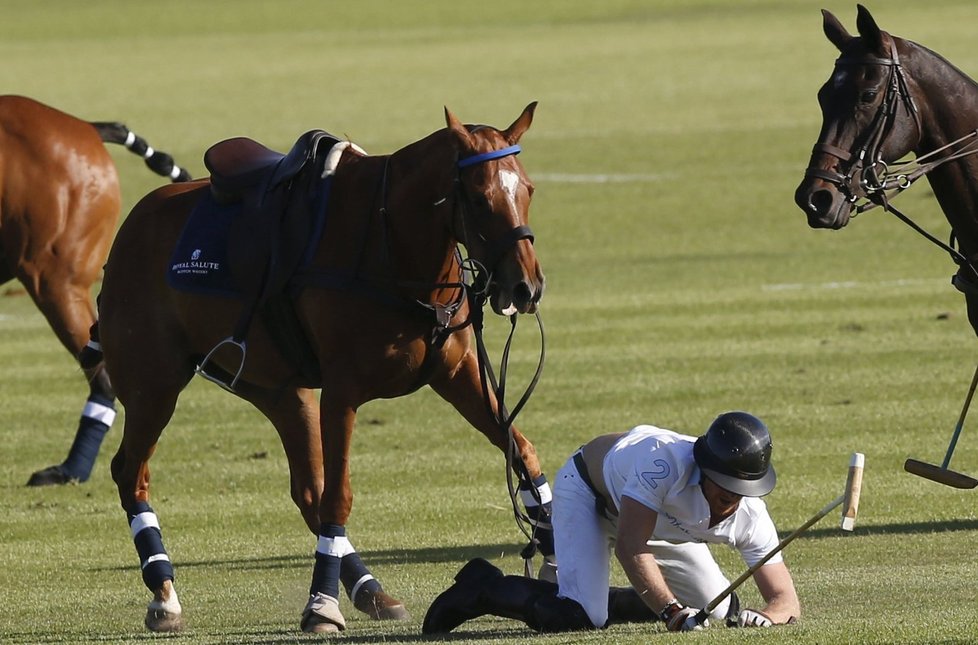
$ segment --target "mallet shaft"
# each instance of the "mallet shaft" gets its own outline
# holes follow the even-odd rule
[[[777,546],[769,552],[760,560],[749,568],[735,580],[723,591],[710,602],[696,617],[704,619],[732,592],[751,576],[762,566],[810,527],[819,521],[826,515],[844,502],[845,495],[841,495],[828,504],[788,536],[781,540]]]
[[[837,497],[789,535],[780,541],[779,544],[732,582],[697,614],[696,619],[702,624],[713,610],[737,588],[773,557],[808,529],[837,507],[844,504],[843,527],[850,531],[854,525],[860,493],[865,458],[862,453],[854,453],[851,458],[844,494]]]

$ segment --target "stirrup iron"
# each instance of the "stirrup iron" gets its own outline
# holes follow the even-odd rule
[[[236,393],[235,387],[243,371],[247,351],[246,346],[246,340],[238,341],[233,337],[229,336],[213,347],[195,369],[196,374],[232,393]],[[213,355],[224,345],[231,345],[237,348],[240,353],[240,360],[238,368],[231,381],[227,383],[215,376],[208,374],[205,370],[206,365],[210,362]]]

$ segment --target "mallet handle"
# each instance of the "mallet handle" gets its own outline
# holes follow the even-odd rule
[[[702,623],[716,607],[732,592],[751,576],[772,557],[781,551],[789,544],[809,528],[820,520],[834,509],[843,503],[846,495],[841,495],[824,507],[801,526],[779,542],[777,546],[769,552],[760,560],[749,568],[697,614],[696,619]]]

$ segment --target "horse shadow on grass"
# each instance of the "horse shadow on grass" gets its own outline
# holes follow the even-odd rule
[[[431,547],[409,549],[363,550],[359,552],[369,566],[414,564],[451,563],[461,565],[474,558],[480,557],[491,560],[504,556],[518,555],[524,546],[514,543],[497,543],[459,546]],[[249,557],[196,560],[187,560],[179,559],[176,564],[180,569],[198,567],[218,567],[234,570],[250,570],[303,569],[308,568],[313,557],[313,548],[307,553],[258,557]],[[131,566],[118,566],[93,568],[92,571],[129,571]]]
[[[443,563],[460,566],[474,558],[481,557],[491,561],[503,556],[518,556],[524,545],[513,543],[494,543],[459,546],[441,546],[406,549],[361,550],[360,554],[370,566]],[[844,532],[836,526],[809,529],[804,534],[805,539],[837,538],[841,536],[858,536],[936,534],[978,530],[978,518],[869,525],[857,525],[853,533]],[[208,567],[218,567],[235,570],[308,569],[314,551],[310,549],[308,553],[282,555],[196,560],[178,560],[179,568]],[[131,567],[127,566],[96,568],[95,571],[129,571]],[[779,532],[782,539],[791,534],[790,529]]]

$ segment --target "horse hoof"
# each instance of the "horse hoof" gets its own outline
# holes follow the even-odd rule
[[[375,620],[409,620],[410,616],[402,602],[389,595],[382,590],[371,593],[364,591],[358,593],[354,605],[356,609],[366,614]]]
[[[145,625],[151,632],[177,632],[183,629],[182,608],[171,582],[166,580],[163,588],[156,595],[153,600],[149,603],[145,620]]]
[[[544,560],[540,567],[538,574],[538,579],[556,584],[558,581],[558,571],[555,556],[545,556]]]
[[[145,618],[145,625],[150,631],[157,632],[177,632],[181,631],[183,627],[182,612],[178,606],[176,611],[164,607],[154,601],[150,605]]]
[[[62,485],[74,483],[79,483],[80,479],[69,475],[63,469],[61,465],[55,465],[38,471],[32,474],[26,486],[35,487],[54,485]]]
[[[337,599],[322,593],[316,593],[311,596],[302,614],[300,625],[302,631],[309,633],[335,633],[345,629],[345,619],[340,611]]]

